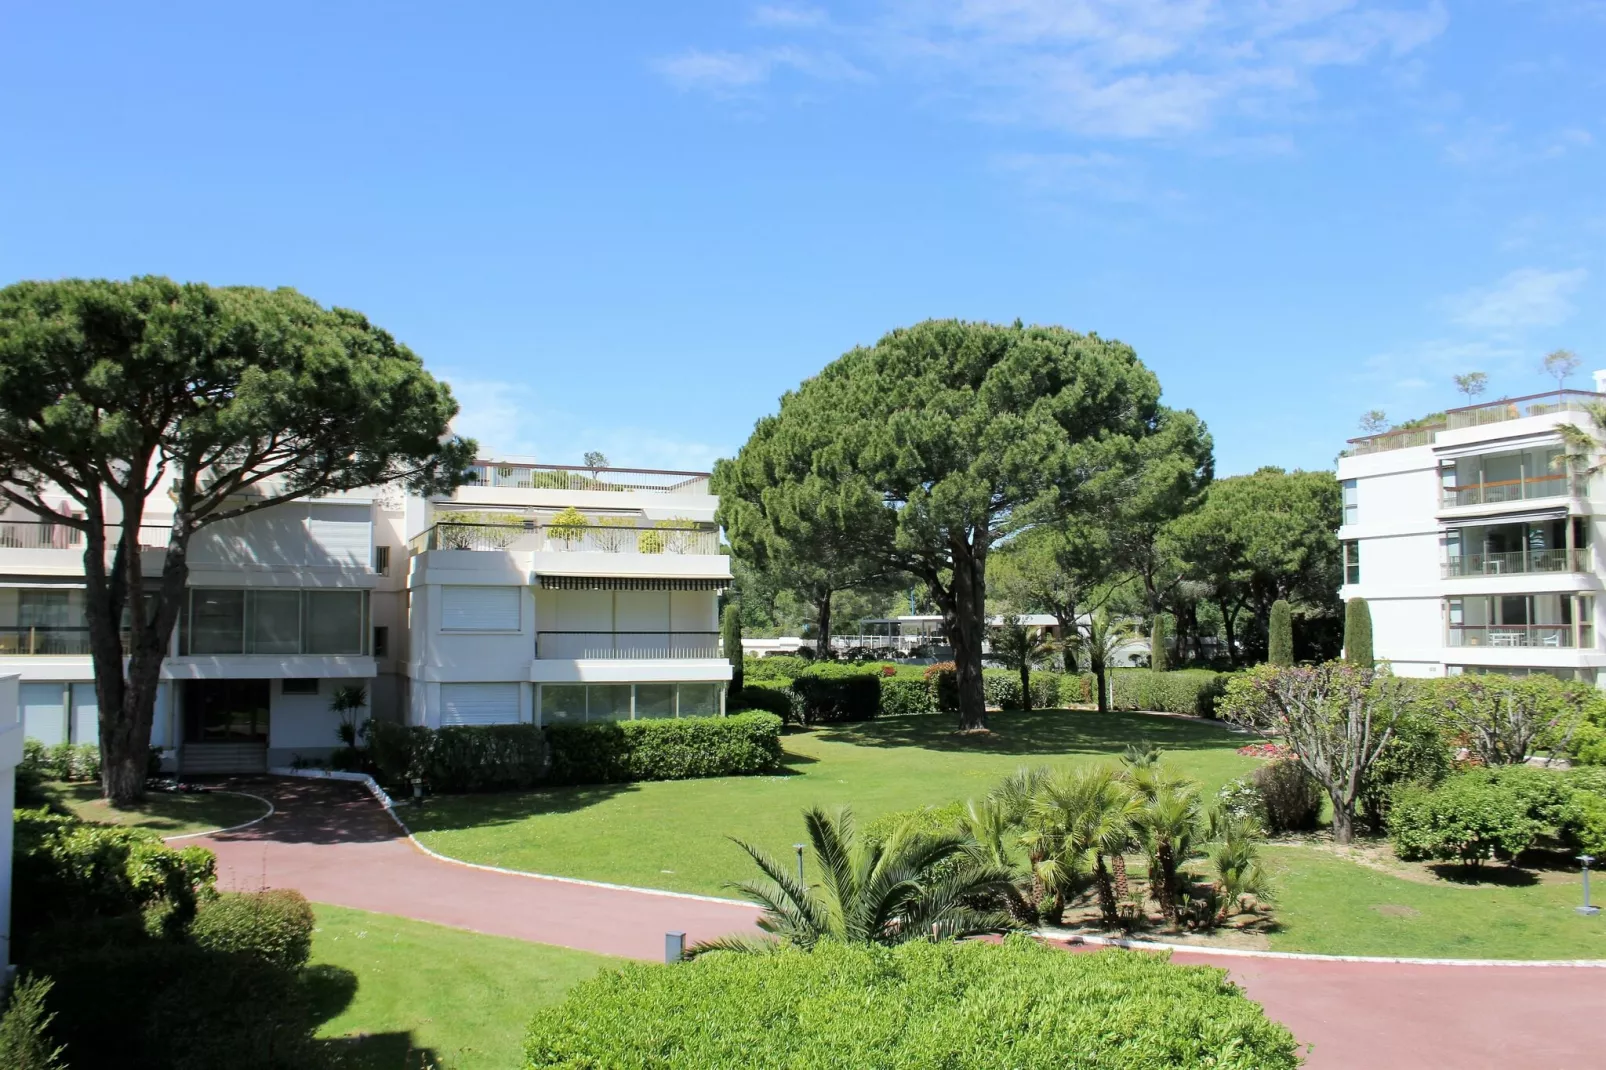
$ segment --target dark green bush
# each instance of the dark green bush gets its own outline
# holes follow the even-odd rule
[[[722,717],[701,717],[549,726],[547,730],[552,759],[551,776],[553,782],[567,784],[662,780],[764,773],[778,768],[783,756],[780,744],[781,719],[773,714],[757,711]]]
[[[829,663],[816,663],[794,678],[790,689],[801,699],[803,719],[809,724],[870,720],[879,715],[882,675],[874,669]]]
[[[1271,606],[1268,624],[1268,648],[1267,663],[1278,666],[1292,666],[1294,662],[1294,653],[1291,608],[1285,600],[1277,599]]]
[[[931,835],[951,834],[961,826],[966,815],[966,804],[956,801],[943,806],[927,806],[908,810],[890,811],[862,825],[862,836],[866,841],[885,842],[898,832]]]
[[[1414,700],[1410,709],[1397,721],[1393,735],[1363,776],[1359,796],[1360,810],[1373,831],[1381,834],[1385,829],[1394,791],[1404,783],[1432,787],[1449,775],[1452,767],[1452,752],[1441,728],[1438,714],[1427,691],[1417,690],[1425,699]],[[1420,681],[1428,685],[1434,681]]]
[[[788,723],[803,723],[803,710],[801,700],[791,691],[789,683],[778,685],[748,681],[743,690],[739,703],[744,708],[772,713]]]
[[[1065,673],[1060,679],[1060,703],[1065,706],[1095,704],[1097,697],[1097,677],[1091,672]]]
[[[1278,1070],[1298,1066],[1297,1041],[1213,967],[1171,965],[1159,957],[1114,951],[1074,956],[1018,936],[999,944],[911,942],[892,949],[825,943],[812,952],[789,949],[766,955],[712,954],[673,968],[634,963],[579,984],[562,1004],[537,1012],[526,1040],[527,1067],[661,1067],[667,1070],[776,1070],[794,1067],[939,1067],[1104,1070],[1167,1067],[1177,1070]]]
[[[1389,819],[1391,837],[1397,854],[1407,860],[1427,858],[1455,861],[1475,867],[1491,858],[1510,861],[1529,847],[1544,830],[1544,825],[1532,816],[1518,795],[1491,778],[1459,775],[1431,789],[1408,785],[1396,791]]]
[[[289,969],[298,969],[306,964],[310,954],[315,918],[309,902],[300,892],[287,889],[275,889],[251,893],[226,893],[200,906],[190,928],[190,938],[199,946],[217,952],[248,954]]]
[[[1195,669],[1157,673],[1144,669],[1123,669],[1112,673],[1113,709],[1176,713],[1209,718],[1215,717],[1216,704],[1225,691],[1227,674]]]
[[[434,792],[453,793],[516,790],[532,787],[542,779],[546,758],[546,738],[539,727],[527,724],[478,726],[454,726],[437,729],[375,721],[370,730],[370,754],[382,781],[392,787],[402,788],[412,776],[422,776]]]
[[[46,1002],[52,983],[49,979],[22,976],[12,985],[5,1011],[0,1017],[0,1066],[12,1070],[59,1070],[64,1066],[59,1057],[63,1048],[52,1039],[51,1027],[54,1016],[49,1013]]]
[[[1018,671],[1004,669],[983,669],[983,695],[986,706],[1007,710],[1017,710],[1022,708],[1022,697]]]
[[[1365,600],[1357,597],[1349,599],[1345,607],[1344,642],[1344,660],[1369,669],[1375,664],[1372,623],[1369,607]]]
[[[956,667],[953,661],[935,663],[923,669],[923,677],[931,687],[938,710],[946,712],[956,711],[958,707],[958,692]]]
[[[742,648],[742,632],[741,607],[733,602],[725,606],[721,621],[721,642],[724,655],[732,667],[732,678],[729,688],[729,695],[739,698],[744,685],[745,665],[746,658]]]
[[[1053,709],[1061,706],[1062,676],[1056,672],[1043,670],[1033,671],[1030,677],[1031,701],[1032,709]]]
[[[931,713],[936,711],[935,697],[929,684],[923,678],[901,675],[882,679],[880,693],[881,716],[891,716]]]
[[[757,681],[788,682],[809,667],[810,662],[803,658],[791,655],[771,655],[763,657],[743,657],[744,686]]]
[[[1267,831],[1273,833],[1288,831],[1307,831],[1317,827],[1323,799],[1322,790],[1295,758],[1270,761],[1253,772],[1249,778],[1260,797]]]

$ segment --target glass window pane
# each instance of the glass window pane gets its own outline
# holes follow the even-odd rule
[[[593,722],[601,721],[626,720],[630,718],[631,685],[591,685],[588,690],[588,707],[587,720]]]
[[[586,700],[586,685],[545,684],[541,688],[541,724],[570,723],[581,723],[585,720]]]
[[[74,620],[71,612],[69,591],[60,591],[24,589],[19,591],[18,621],[21,627],[59,628],[81,624],[82,610],[76,615],[81,620]]]
[[[252,652],[259,654],[297,654],[301,652],[300,632],[301,592],[296,590],[260,590],[252,592],[251,626]]]
[[[306,653],[331,655],[363,653],[362,591],[308,591],[308,600]]]
[[[666,718],[675,716],[675,684],[637,684],[636,689],[636,710],[635,715],[637,719],[658,718]]]
[[[191,654],[243,654],[244,591],[197,588],[192,591],[189,641],[188,648]]]
[[[712,683],[679,684],[679,717],[699,716],[709,716],[717,714],[717,685]]]
[[[48,745],[54,745],[67,741],[67,719],[64,704],[65,686],[60,683],[25,683],[20,686],[19,701],[25,738],[37,740]]]

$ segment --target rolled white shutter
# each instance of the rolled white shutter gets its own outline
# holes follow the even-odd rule
[[[520,698],[518,683],[442,683],[441,690],[441,726],[507,724],[519,722]]]
[[[450,631],[518,631],[520,627],[520,610],[521,588],[508,586],[489,587],[447,586],[442,588],[442,630]]]

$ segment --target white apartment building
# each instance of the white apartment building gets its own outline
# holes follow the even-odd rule
[[[191,544],[187,600],[163,667],[152,739],[176,768],[189,773],[251,771],[325,757],[337,744],[331,698],[341,685],[362,684],[373,716],[429,726],[614,719],[721,712],[730,669],[718,647],[717,598],[732,576],[719,544],[707,474],[484,463],[475,467],[473,482],[447,498],[425,500],[388,486],[274,506],[204,529]],[[0,515],[0,675],[17,674],[24,732],[46,743],[95,743],[98,713],[83,608],[82,535],[13,508]],[[159,568],[171,518],[151,514],[141,532],[147,575]],[[566,507],[580,512],[583,523],[550,524]]]
[[[1596,372],[1596,392],[1561,391],[1450,410],[1429,426],[1352,440],[1336,470],[1343,489],[1344,515],[1340,531],[1345,567],[1342,598],[1364,597],[1372,614],[1375,653],[1402,676],[1543,672],[1606,686],[1606,652],[1600,648],[1606,558],[1601,552],[1606,483],[1601,477],[1575,481],[1562,466],[1563,445],[1558,425],[1572,423],[1598,433],[1585,406],[1606,400],[1606,372]]]

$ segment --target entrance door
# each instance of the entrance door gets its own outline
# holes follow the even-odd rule
[[[269,726],[270,680],[187,680],[182,693],[185,739],[189,743],[267,743]]]

